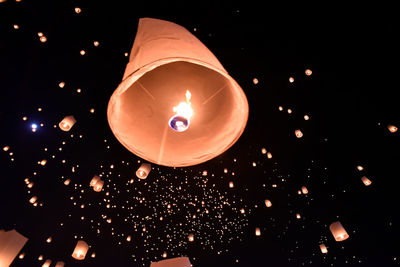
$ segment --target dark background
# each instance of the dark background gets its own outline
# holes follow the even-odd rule
[[[239,230],[223,236],[203,234],[213,242],[224,241],[218,249],[195,242],[168,250],[168,257],[187,255],[194,266],[389,266],[399,264],[398,174],[399,158],[399,134],[388,132],[387,124],[400,126],[397,93],[399,74],[399,49],[397,15],[393,6],[362,5],[352,8],[338,4],[324,7],[317,7],[307,3],[297,6],[261,5],[261,1],[201,1],[197,2],[147,1],[8,1],[0,4],[0,122],[1,128],[0,147],[11,146],[9,151],[0,153],[0,229],[16,229],[30,239],[22,251],[27,254],[23,260],[17,258],[12,266],[42,266],[37,256],[66,262],[66,266],[149,266],[150,261],[159,260],[166,243],[156,238],[180,227],[177,222],[186,221],[177,213],[168,220],[172,227],[167,230],[156,220],[148,225],[156,226],[141,236],[133,234],[132,243],[127,243],[124,237],[112,235],[113,231],[127,235],[133,229],[120,218],[128,214],[121,208],[126,200],[143,192],[150,208],[163,209],[154,201],[164,193],[163,189],[156,189],[157,194],[147,187],[163,183],[178,187],[184,180],[194,184],[185,194],[193,195],[203,178],[214,182],[213,193],[221,192],[231,199],[241,199],[249,211]],[[121,80],[133,42],[140,17],[152,17],[174,22],[187,28],[213,52],[232,77],[241,85],[249,101],[250,111],[247,127],[241,138],[230,150],[210,161],[196,166],[176,169],[153,165],[153,170],[146,183],[137,182],[127,191],[127,183],[134,175],[139,159],[119,144],[108,127],[106,112],[108,100]],[[106,182],[109,194],[92,192],[88,184],[94,173],[109,173],[111,164],[116,164]],[[77,239],[81,237],[92,246],[85,260],[79,263],[70,256]],[[340,220],[351,237],[342,243],[335,242],[329,231],[329,223]],[[67,133],[53,127],[66,115],[75,115],[78,123]],[[112,211],[94,203],[110,197],[116,206]],[[134,204],[134,214],[141,218],[150,214],[143,205]],[[185,201],[179,190],[167,195],[187,209]],[[27,201],[36,194],[43,206],[34,207]],[[372,185],[365,188],[360,179],[364,174],[371,179]],[[297,191],[305,184],[310,191],[309,195],[298,195]],[[260,153],[263,146],[274,155],[271,160]],[[320,254],[319,242],[328,246],[328,255]],[[23,181],[27,177],[36,184],[30,191]],[[262,206],[265,198],[271,199],[273,205],[269,210]],[[152,247],[158,247],[161,253],[143,248],[144,240]],[[187,241],[186,235],[175,235],[172,242]],[[31,123],[44,124],[35,134],[31,130]],[[304,135],[300,140],[294,136],[294,129],[301,129]],[[107,213],[114,220],[110,225],[100,216]],[[48,39],[44,44],[39,41],[38,32],[43,32]],[[262,237],[254,236],[254,227],[261,227]],[[235,177],[223,173],[223,168],[235,171]],[[227,186],[229,180],[235,180],[234,192]],[[66,177],[73,180],[68,188],[63,183]],[[204,222],[215,223],[216,218],[204,217]],[[225,214],[227,221],[235,219],[235,214]],[[36,163],[43,159],[48,159],[45,167]],[[208,179],[200,175],[203,169],[208,171]],[[308,77],[303,72],[308,68],[314,72]],[[356,171],[357,164],[366,168],[363,172]],[[51,244],[44,242],[49,235],[54,238]],[[230,237],[238,238],[233,243],[224,242]],[[79,15],[74,12],[75,6],[83,9]],[[67,142],[62,151],[57,150],[63,141]],[[66,83],[64,89],[57,86],[62,80]],[[288,80],[290,75],[296,79],[292,85]],[[309,122],[302,119],[306,113],[310,116]],[[101,44],[97,47],[92,46],[95,39]],[[302,214],[300,221],[295,218],[297,212]],[[80,170],[75,173],[70,172],[73,166]],[[87,52],[83,57],[78,52],[83,49]],[[155,180],[164,174],[167,180]],[[253,78],[258,78],[259,84],[253,84]],[[83,202],[86,209],[78,209]],[[89,257],[94,250],[96,258]],[[129,166],[118,163],[129,162]]]

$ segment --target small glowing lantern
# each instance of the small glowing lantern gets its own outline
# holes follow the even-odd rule
[[[45,159],[41,161],[40,164],[41,165],[43,166],[46,165],[47,161],[47,159],[46,161]]]
[[[228,173],[228,169],[226,168],[224,168],[224,173]]]
[[[396,126],[392,125],[388,125],[387,127],[390,132],[393,133],[397,132],[398,128]]]
[[[301,216],[298,212],[296,215],[297,220],[298,219],[302,218],[301,217]]]
[[[234,184],[231,180],[229,183],[229,188],[234,188]]]
[[[99,46],[99,42],[98,41],[94,41],[94,43],[93,43],[95,47]]]
[[[38,260],[41,261],[43,260],[43,255],[39,255]]]
[[[102,179],[98,176],[96,175],[91,179],[90,184],[90,186],[94,186],[97,182],[101,180]]]
[[[268,151],[264,148],[261,149],[262,154],[266,154],[267,152]]]
[[[292,83],[294,82],[294,78],[293,77],[289,77],[289,82]]]
[[[194,240],[194,234],[189,234],[188,238],[189,242],[193,242]]]
[[[65,265],[66,264],[62,261],[58,261],[55,266],[56,267],[64,267]]]
[[[364,175],[361,179],[365,186],[368,186],[372,184],[372,182],[365,176]]]
[[[37,197],[35,196],[34,196],[28,201],[32,204],[35,203],[37,201]]]
[[[305,73],[307,76],[311,76],[312,72],[310,69],[306,69],[305,72]]]
[[[59,124],[59,128],[64,131],[69,131],[76,122],[75,118],[71,115],[72,116],[66,116]]]
[[[49,259],[47,259],[42,266],[43,267],[50,267],[52,261]]]
[[[359,165],[358,167],[357,165],[357,170],[359,171],[363,171],[365,169],[363,167]]]
[[[267,154],[267,158],[270,159],[272,158],[272,155],[269,151]]]
[[[19,256],[19,259],[23,259],[25,257],[25,253],[21,253]]]
[[[4,151],[8,151],[10,147],[8,146],[7,146],[3,147],[3,149]]]
[[[129,234],[126,239],[128,243],[129,242],[131,241],[131,236]]]
[[[60,88],[64,88],[65,84],[65,82],[60,82],[59,85]]]
[[[208,173],[205,169],[202,173],[203,176],[207,176]]]
[[[64,182],[64,183],[67,187],[69,185],[71,180],[70,179],[66,179]]]
[[[308,194],[308,190],[306,186],[302,186],[301,191],[303,194]]]
[[[96,257],[96,253],[94,251],[91,255],[92,258],[95,258]]]
[[[85,53],[85,50],[81,50],[80,53],[82,56],[85,55],[86,51]]]
[[[333,223],[329,227],[332,234],[336,241],[340,242],[341,241],[345,240],[350,237],[349,236],[346,231],[342,225],[339,221],[337,221]]]
[[[41,36],[40,39],[41,42],[43,43],[47,41],[47,37],[45,36]]]
[[[248,118],[248,103],[244,92],[234,79],[230,76],[210,50],[185,28],[174,23],[162,20],[147,18],[141,18],[128,63],[121,83],[110,98],[107,111],[108,122],[113,133],[123,146],[133,153],[146,160],[160,165],[178,167],[191,166],[205,162],[221,154],[231,147],[239,138],[243,132]]]
[[[309,120],[310,117],[308,115],[304,115],[304,120]]]
[[[302,134],[301,130],[297,129],[299,130],[295,130],[295,134],[297,138],[299,138],[303,137],[303,132]]]
[[[255,228],[255,235],[257,236],[261,236],[261,232],[260,228],[256,227],[258,228]]]
[[[52,237],[48,237],[46,240],[47,243],[51,243],[52,241]]]
[[[81,8],[77,7],[75,9],[75,13],[79,14],[80,12],[81,14]]]
[[[84,241],[83,240],[79,240],[72,254],[72,257],[78,260],[83,260],[85,257],[89,248],[88,244]]]
[[[319,246],[322,253],[325,254],[328,252],[327,248],[324,244],[320,244]]]
[[[35,183],[31,182],[27,185],[28,188],[32,188],[34,184]]]
[[[271,207],[272,205],[271,201],[269,200],[265,200],[265,203],[266,207]]]
[[[93,186],[93,190],[97,192],[100,192],[102,190],[104,183],[104,181],[100,180]]]
[[[168,257],[167,256],[167,253],[165,251],[162,256],[164,258]]]
[[[151,170],[151,164],[147,163],[142,163],[138,170],[136,172],[136,176],[140,179],[146,179],[148,175]]]
[[[259,82],[257,78],[254,78],[253,81],[254,84],[258,84],[258,82]]]

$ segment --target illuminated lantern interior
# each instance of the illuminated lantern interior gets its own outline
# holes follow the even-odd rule
[[[226,71],[215,56],[194,36],[184,28],[172,22],[148,18],[142,18],[139,22],[138,29],[123,80],[110,98],[107,114],[110,127],[117,139],[131,152],[148,161],[161,165],[178,167],[196,165],[216,157],[231,147],[238,139],[244,130],[248,116],[248,103],[245,95],[241,88]]]
[[[72,254],[72,257],[78,260],[83,260],[85,257],[89,248],[88,244],[84,241],[83,240],[79,240]]]
[[[340,242],[341,241],[345,240],[350,237],[349,236],[346,231],[342,225],[339,221],[332,223],[329,228],[332,234],[336,241]]]

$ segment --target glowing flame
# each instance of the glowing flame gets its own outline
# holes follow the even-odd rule
[[[176,115],[185,117],[186,119],[190,119],[190,118],[193,114],[193,109],[192,109],[190,100],[191,98],[191,94],[189,90],[187,90],[185,96],[186,94],[186,102],[181,102],[176,106],[173,107],[173,111],[177,114]]]

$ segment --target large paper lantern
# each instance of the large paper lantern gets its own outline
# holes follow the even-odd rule
[[[72,116],[66,116],[59,124],[59,128],[64,131],[69,131],[76,122],[75,118]]]
[[[58,261],[55,266],[56,267],[64,267],[65,263],[62,261]]]
[[[28,240],[29,239],[25,237],[19,233],[15,230],[6,231],[4,230],[0,230],[0,266],[10,266],[13,261]]]
[[[141,165],[136,172],[136,176],[141,179],[146,179],[148,175],[151,170],[151,164],[146,163],[142,163]]]
[[[178,258],[174,258],[160,261],[156,262],[152,262],[150,265],[150,267],[190,267],[192,266],[190,262],[189,258],[185,257],[176,257]]]
[[[215,56],[193,35],[183,27],[171,22],[148,18],[141,18],[139,23],[137,32],[130,56],[130,61],[127,66],[121,83],[110,98],[107,114],[110,127],[117,139],[130,151],[148,161],[161,165],[178,167],[196,165],[216,157],[231,147],[238,139],[243,132],[248,118],[248,103],[245,95],[241,88],[227,72]]]
[[[336,241],[340,242],[341,241],[346,240],[349,236],[346,231],[342,225],[339,221],[332,223],[329,228],[332,234]]]
[[[72,254],[72,257],[78,260],[83,260],[85,257],[89,248],[88,244],[84,241],[83,240],[79,240]]]

